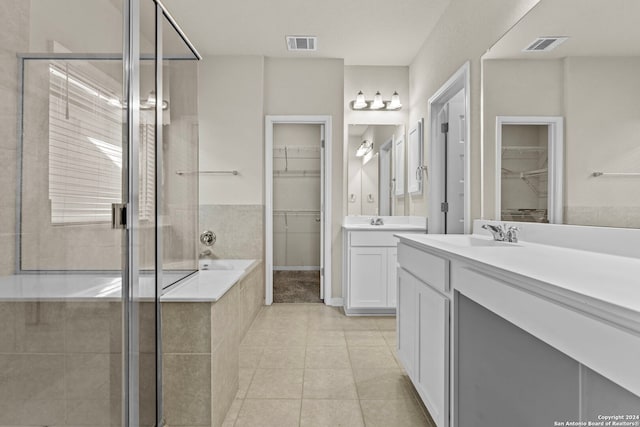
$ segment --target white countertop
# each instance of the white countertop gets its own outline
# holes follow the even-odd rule
[[[424,231],[426,227],[417,225],[407,224],[386,224],[382,225],[360,224],[343,224],[343,228],[347,230],[374,231]]]
[[[440,251],[472,263],[478,263],[488,268],[534,280],[549,290],[584,306],[621,315],[635,323],[640,331],[640,259],[636,258],[612,255],[527,242],[493,244],[491,239],[483,235],[451,235],[397,234],[401,242],[432,251]]]
[[[426,221],[424,217],[408,216],[348,216],[344,218],[342,227],[346,230],[369,231],[425,231],[426,227]],[[381,218],[384,225],[371,225],[371,218]]]

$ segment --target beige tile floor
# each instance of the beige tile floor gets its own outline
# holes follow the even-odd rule
[[[346,317],[340,310],[319,304],[275,304],[261,310],[241,344],[240,351],[240,385],[236,398],[226,417],[223,427],[285,427],[289,426],[318,427],[351,427],[372,426],[390,427],[419,426],[434,427],[414,388],[396,358],[395,317]]]

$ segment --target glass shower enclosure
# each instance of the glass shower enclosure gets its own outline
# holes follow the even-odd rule
[[[4,24],[0,29],[0,94],[5,103],[0,111],[0,397],[0,425],[25,426],[71,425],[150,426],[162,424],[161,295],[165,289],[197,270],[198,176],[183,171],[198,171],[197,82],[197,61],[200,56],[161,3],[153,0],[5,0],[0,6]]]

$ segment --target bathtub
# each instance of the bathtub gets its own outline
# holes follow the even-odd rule
[[[50,273],[13,275],[0,277],[0,301],[51,301],[88,300],[121,301],[122,297],[122,280],[119,274],[65,273],[52,272]],[[139,288],[136,297],[140,299],[153,299],[155,294],[155,276],[141,274],[139,280]],[[179,272],[164,272],[163,277],[163,284],[167,286],[185,277],[189,273]]]
[[[206,269],[202,269],[192,276],[180,282],[168,289],[161,298],[161,302],[186,302],[190,301],[195,302],[216,302],[226,294],[236,283],[240,281],[259,264],[259,260],[233,259],[222,260],[218,259],[216,260],[206,260]]]
[[[245,259],[203,259],[199,261],[199,270],[236,270],[245,271],[250,269],[255,260]]]

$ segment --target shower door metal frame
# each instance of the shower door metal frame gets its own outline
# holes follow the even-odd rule
[[[119,272],[122,276],[123,361],[122,374],[122,426],[138,426],[139,418],[138,354],[137,349],[138,335],[137,324],[138,314],[134,304],[139,296],[139,289],[131,285],[139,283],[138,243],[139,155],[140,142],[139,138],[140,64],[141,60],[155,60],[155,88],[158,99],[162,99],[162,72],[164,60],[201,60],[201,56],[160,0],[152,0],[155,7],[155,52],[153,56],[140,54],[140,0],[123,0],[123,52],[115,54],[101,53],[28,53],[18,54],[18,99],[16,187],[15,264],[16,274],[99,274]],[[24,132],[25,63],[30,60],[52,60],[123,61],[123,95],[127,105],[123,113],[126,118],[126,128],[122,132],[127,154],[122,166],[123,186],[122,201],[127,204],[123,244],[123,262],[121,270],[22,270],[22,180],[24,152]],[[163,289],[162,272],[162,233],[160,225],[161,211],[162,150],[156,149],[155,198],[156,241],[155,246],[156,374],[156,425],[162,424],[161,323],[159,298]],[[164,58],[162,40],[163,18],[165,18],[194,55],[171,55]],[[162,146],[162,103],[157,103],[156,108],[156,147]]]

